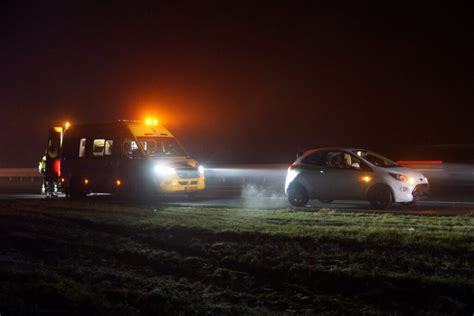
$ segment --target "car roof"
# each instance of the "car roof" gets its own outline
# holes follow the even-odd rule
[[[368,150],[359,148],[351,147],[323,147],[321,148],[315,148],[307,150],[304,151],[304,155],[320,151],[345,151],[349,152],[358,151],[366,151]]]

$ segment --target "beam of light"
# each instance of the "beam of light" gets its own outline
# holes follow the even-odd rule
[[[284,192],[285,181],[288,165],[284,165],[283,167],[279,166],[276,168],[260,168],[256,166],[225,168],[213,168],[206,167],[205,173],[206,177],[206,185],[209,190],[220,192],[221,195],[230,195],[234,196],[239,195],[243,207],[258,209],[259,208],[280,208],[289,207],[288,202]]]

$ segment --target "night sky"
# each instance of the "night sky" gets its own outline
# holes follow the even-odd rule
[[[472,110],[474,103],[474,31],[472,11],[461,5],[445,7],[430,1],[420,5],[394,6],[383,0],[379,6],[363,6],[359,3],[349,6],[334,7],[326,0],[323,5],[310,2],[287,1],[286,5],[256,1],[231,7],[226,4],[197,1],[192,5],[177,1],[157,2],[152,6],[142,6],[137,0],[123,4],[79,1],[74,5],[64,2],[37,1],[30,5],[1,1],[0,91],[1,143],[0,167],[35,167],[46,146],[48,127],[70,120],[72,124],[123,119],[142,119],[147,115],[154,115],[179,138],[191,154],[205,163],[257,163],[290,162],[298,149],[337,145],[361,146],[401,155],[402,149],[418,145],[473,142]]]

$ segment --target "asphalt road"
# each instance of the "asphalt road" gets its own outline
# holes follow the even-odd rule
[[[307,206],[299,208],[294,208],[303,211],[317,211],[323,209],[334,209],[339,211],[356,212],[396,213],[405,214],[430,215],[463,215],[474,216],[474,202],[458,201],[420,201],[411,206],[407,206],[395,204],[387,210],[375,210],[371,208],[368,202],[360,201],[335,201],[329,204],[315,200],[310,202]],[[162,196],[146,202],[147,205],[190,207],[227,208],[271,209],[292,208],[284,196],[257,196],[225,197],[226,198],[208,195],[199,195],[191,199],[185,196],[178,195],[170,196]],[[47,199],[43,196],[38,194],[0,194],[0,200],[42,200]],[[118,202],[120,203],[124,201],[107,194],[95,194],[84,198],[101,203]],[[127,203],[134,203],[134,201],[127,200]],[[57,198],[64,199],[64,195]]]
[[[213,207],[267,209],[292,208],[282,193],[286,171],[286,166],[274,165],[263,166],[255,165],[253,166],[238,166],[214,168],[207,169],[206,178],[206,189],[191,200],[185,196],[176,195],[170,196],[162,196],[152,201],[161,205],[193,207]],[[382,212],[445,215],[474,215],[474,165],[445,164],[442,169],[432,167],[431,169],[418,169],[429,177],[431,189],[429,200],[419,202],[413,206],[406,206],[394,204],[391,208]],[[0,169],[0,200],[44,199],[44,196],[34,193],[38,192],[41,185],[41,177],[33,177],[35,170]],[[312,211],[327,208],[353,212],[362,211],[379,212],[371,209],[368,202],[358,201],[335,201],[330,204],[324,204],[317,201],[311,201],[307,206],[298,209]],[[117,198],[106,195],[94,195],[86,198],[107,202],[111,200],[117,201]],[[135,203],[143,203],[137,199]]]

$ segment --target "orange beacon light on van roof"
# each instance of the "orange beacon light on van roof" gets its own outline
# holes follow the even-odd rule
[[[158,124],[158,120],[156,119],[150,118],[146,118],[145,123],[145,124],[150,126],[154,125],[152,126],[157,126]]]

